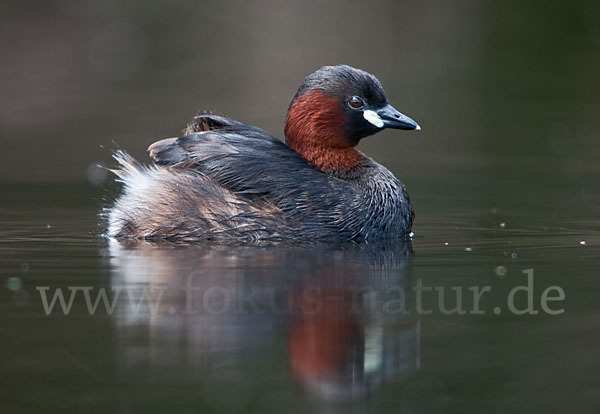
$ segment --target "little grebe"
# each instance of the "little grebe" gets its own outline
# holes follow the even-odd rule
[[[405,238],[410,233],[414,215],[409,198],[402,183],[387,169],[354,148],[361,139],[387,128],[419,130],[419,125],[390,105],[380,82],[370,73],[344,65],[322,67],[304,80],[288,108],[285,127],[286,144],[259,128],[221,116],[203,114],[196,117],[180,138],[163,139],[147,148],[156,165],[143,166],[125,152],[119,150],[114,156],[121,166],[115,172],[124,186],[124,192],[106,212],[108,223],[108,237],[182,241],[207,240],[239,241],[302,240],[360,241],[389,238]]]

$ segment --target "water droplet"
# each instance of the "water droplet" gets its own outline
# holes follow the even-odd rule
[[[501,277],[505,276],[507,272],[507,270],[505,266],[497,266],[494,270],[496,276]]]
[[[6,286],[9,290],[14,291],[16,291],[20,289],[22,285],[21,279],[18,277],[9,277],[6,282]]]
[[[474,249],[471,247],[466,247],[464,250],[467,252],[470,252]]]
[[[578,243],[581,245],[586,245],[586,241],[584,240],[582,240]]]
[[[506,227],[506,223],[505,222],[501,222],[500,224],[499,222],[499,226],[500,228],[504,228]]]
[[[98,162],[92,162],[88,167],[87,172],[88,180],[92,185],[98,186],[102,184],[106,181],[108,173],[106,169]]]
[[[23,272],[24,273],[29,271],[29,267],[28,263],[22,263],[21,266],[21,272]]]
[[[24,306],[28,304],[29,302],[29,295],[27,291],[23,290],[18,290],[14,292],[13,296],[13,300],[16,305],[20,306]]]
[[[450,244],[448,242],[444,242],[444,245],[447,246]]]
[[[516,252],[515,254],[514,251],[511,255],[511,257],[513,260],[517,259],[518,256]]]

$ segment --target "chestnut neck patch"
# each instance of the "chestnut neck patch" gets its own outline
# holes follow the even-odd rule
[[[336,98],[329,97],[319,90],[313,90],[297,97],[294,101],[287,112],[285,131],[286,139],[289,146],[320,170],[328,172],[345,171],[356,167],[364,157],[361,153],[354,148],[358,141],[349,138],[344,128],[346,121],[340,102]]]

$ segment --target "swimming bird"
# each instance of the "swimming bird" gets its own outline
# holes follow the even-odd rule
[[[420,125],[391,106],[379,80],[368,72],[345,65],[323,66],[305,78],[289,105],[285,125],[285,143],[259,128],[222,116],[206,113],[196,116],[180,137],[160,140],[147,148],[154,164],[145,166],[123,151],[117,151],[114,156],[119,165],[114,171],[123,185],[123,191],[111,207],[106,208],[107,236],[126,239],[164,240],[186,242],[210,240],[244,242],[293,240],[302,241],[363,241],[409,237],[414,216],[409,197],[403,184],[387,169],[355,148],[361,139],[386,129],[420,130]]]

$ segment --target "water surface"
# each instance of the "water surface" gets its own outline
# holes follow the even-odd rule
[[[4,186],[11,208],[2,207],[2,375],[10,391],[3,405],[28,412],[44,409],[92,412],[119,411],[242,412],[389,411],[401,408],[410,412],[497,411],[590,408],[599,403],[594,392],[597,342],[598,236],[574,216],[560,225],[542,212],[525,225],[521,216],[495,207],[463,209],[459,213],[420,217],[412,243],[400,242],[370,245],[246,246],[124,244],[97,236],[96,202],[101,192],[85,186],[34,186],[24,187]],[[533,315],[513,315],[506,302],[512,288],[527,284],[526,269],[533,269]],[[66,315],[58,302],[47,316],[40,289],[51,299],[56,289],[62,289],[67,304],[72,289],[76,287],[72,306]],[[564,291],[565,299],[546,303],[555,316],[544,311],[540,301],[544,290],[553,285]],[[84,297],[86,289],[93,303],[102,288],[116,307],[108,311],[101,301],[92,315]],[[438,196],[414,202],[453,205],[452,198]],[[482,296],[478,308],[473,308],[473,287],[492,289]],[[527,310],[527,292],[515,294],[515,308]],[[458,309],[456,289],[463,293]],[[417,293],[419,284],[428,290]],[[439,291],[445,298],[440,306]]]

